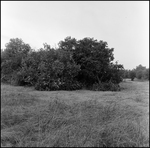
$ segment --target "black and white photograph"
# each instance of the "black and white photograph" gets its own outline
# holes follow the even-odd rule
[[[1,1],[1,147],[149,147],[149,1]]]

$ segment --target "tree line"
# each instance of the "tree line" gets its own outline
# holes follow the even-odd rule
[[[149,80],[149,68],[147,68],[144,66],[143,66],[140,64],[139,66],[135,66],[137,67],[131,70],[124,70],[123,77],[123,78],[127,79],[125,78],[130,78],[132,82],[133,80],[134,82],[135,77],[136,78],[140,80]]]
[[[37,50],[32,49],[29,44],[23,42],[23,40],[18,38],[13,38],[5,45],[5,49],[1,51],[1,81],[7,83],[14,85],[18,85],[23,86],[27,85],[30,86],[34,86],[38,90],[73,90],[80,89],[84,88],[94,90],[110,90],[115,91],[120,90],[119,83],[122,81],[125,74],[123,71],[124,69],[123,65],[113,61],[114,59],[113,48],[108,48],[108,44],[102,40],[98,41],[93,38],[86,38],[79,40],[67,36],[64,40],[58,43],[58,47],[54,49],[46,43],[43,43],[44,47]]]

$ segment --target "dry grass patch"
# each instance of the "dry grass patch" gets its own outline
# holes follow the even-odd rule
[[[136,110],[129,106],[124,106],[115,102],[104,105],[95,100],[91,101],[87,101],[75,103],[70,104],[57,98],[52,100],[48,103],[45,101],[39,104],[39,103],[33,106],[21,108],[20,106],[10,108],[6,108],[2,113],[2,135],[1,137],[3,146],[9,144],[16,147],[55,147],[72,147],[70,146],[79,147],[91,146],[94,147],[122,147],[120,146],[138,147],[148,145],[148,140],[143,134],[139,123],[139,119],[143,113]]]
[[[58,92],[38,92],[32,91],[28,88],[7,86],[8,85],[2,85],[1,92],[1,146],[26,147],[97,147],[149,147],[149,141],[148,128],[149,120],[147,120],[147,101],[148,93],[147,84],[140,82],[127,83],[127,82],[121,85],[126,88],[120,92],[105,92],[81,91],[68,92],[64,91]],[[79,101],[71,101],[77,97]],[[41,100],[46,94],[46,99]]]

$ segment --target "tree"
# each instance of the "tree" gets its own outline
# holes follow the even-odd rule
[[[27,57],[28,53],[31,51],[31,47],[27,44],[22,41],[22,39],[14,38],[16,39],[10,39],[10,42],[5,45],[5,47],[6,47],[2,53],[1,58],[1,71],[3,76],[9,76],[8,80],[9,79],[13,76],[13,73],[16,74],[16,71],[19,71],[21,67],[21,63],[23,58]]]
[[[149,68],[147,68],[143,73],[143,78],[147,80],[149,80]]]
[[[131,71],[125,69],[124,71],[123,69],[123,78],[126,78],[124,79],[129,78],[130,78],[129,72]]]
[[[78,81],[87,86],[91,86],[95,83],[99,83],[98,84],[105,82],[113,81],[113,83],[118,83],[122,81],[122,74],[121,70],[123,69],[123,65],[117,64],[113,64],[112,61],[114,60],[114,56],[113,53],[114,49],[112,47],[111,49],[107,47],[107,42],[102,41],[98,41],[93,38],[85,38],[81,40],[77,40],[73,38],[69,37],[68,37],[63,41],[59,42],[59,48],[60,52],[66,52],[66,56],[70,57],[70,60],[74,61],[77,65],[80,65],[80,71],[79,71],[77,76],[75,77]]]
[[[30,50],[31,50],[31,46],[30,48],[29,44],[24,43],[22,40],[23,39],[19,39],[17,38],[15,39],[10,39],[10,42],[5,45],[6,47],[3,52],[2,57],[2,62],[11,61],[10,64],[12,70],[15,70],[19,68],[21,64],[21,60],[26,57]]]
[[[147,68],[145,74],[146,79],[150,80],[149,79],[149,68]]]
[[[136,74],[136,78],[139,79],[144,79],[144,72],[146,71],[146,67],[145,67],[140,64],[141,65],[137,66],[135,70]]]
[[[9,43],[6,44],[6,48],[2,54],[1,66],[2,68],[2,73],[8,75],[10,74],[13,79],[17,81],[18,85],[33,85],[36,89],[41,90],[52,90],[65,89],[70,90],[81,88],[82,85],[92,87],[95,83],[95,86],[102,85],[105,83],[106,89],[113,90],[110,86],[115,88],[114,85],[118,86],[118,84],[122,81],[123,73],[123,65],[117,63],[113,64],[114,56],[113,51],[115,50],[112,48],[108,48],[107,42],[101,41],[103,40],[98,41],[93,38],[85,38],[81,40],[76,40],[75,38],[67,37],[63,40],[65,41],[60,41],[58,45],[59,45],[58,49],[51,48],[51,46],[46,43],[43,44],[45,48],[40,48],[39,50],[35,51],[32,50],[29,45],[24,43],[21,39],[15,38],[17,39],[11,39]]]
[[[110,68],[110,63],[113,61],[114,57],[113,53],[114,49],[112,48],[108,48],[107,46],[107,42],[94,40],[93,38],[85,38],[83,39],[78,41],[77,46],[74,53],[73,57],[76,63],[81,65],[81,71],[78,77],[83,80],[84,78],[84,83],[87,83],[87,85],[95,83],[99,83],[108,81],[111,79],[110,72],[115,66]]]
[[[130,71],[129,70],[129,75],[131,79],[131,81],[134,81],[135,76],[136,78],[136,73],[134,69]]]

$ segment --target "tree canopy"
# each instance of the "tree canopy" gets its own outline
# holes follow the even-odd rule
[[[114,53],[113,55],[114,48],[108,48],[108,43],[102,40],[98,41],[93,38],[86,38],[79,40],[74,39],[69,36],[64,39],[65,40],[58,42],[58,49],[51,48],[51,46],[46,43],[43,44],[45,48],[41,48],[36,51],[30,48],[29,44],[24,43],[21,39],[15,38],[17,39],[10,39],[10,42],[6,44],[6,48],[2,53],[1,57],[1,61],[2,75],[5,76],[10,75],[9,82],[11,82],[11,80],[15,81],[16,85],[33,85],[36,89],[43,90],[57,90],[68,89],[66,90],[80,89],[84,86],[85,87],[99,86],[106,83],[117,85],[122,81],[122,75],[121,71],[124,69],[122,65],[117,63],[113,64],[114,57]]]

